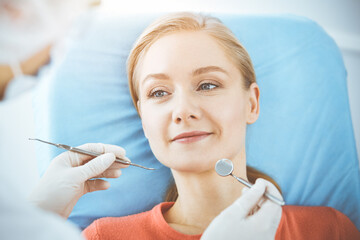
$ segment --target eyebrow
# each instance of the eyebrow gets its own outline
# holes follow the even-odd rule
[[[209,66],[205,67],[199,68],[193,71],[192,75],[195,76],[210,72],[221,72],[227,74],[225,75],[229,75],[227,71],[224,70],[224,69],[217,66]]]
[[[217,66],[208,66],[206,67],[202,67],[197,69],[192,72],[192,76],[196,76],[210,72],[221,72],[227,74],[225,75],[229,75],[227,71],[224,70],[224,69]],[[142,82],[143,85],[148,79],[149,79],[153,78],[161,80],[168,80],[171,78],[167,75],[162,73],[156,73],[154,74],[150,74],[146,76]]]
[[[142,82],[143,83],[147,81],[149,79],[153,78],[161,80],[167,80],[171,78],[167,75],[162,73],[156,73],[154,74],[150,74],[146,76]]]

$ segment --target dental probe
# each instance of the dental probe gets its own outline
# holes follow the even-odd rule
[[[219,160],[218,160],[215,166],[215,169],[216,171],[219,175],[224,177],[230,175],[232,176],[241,183],[250,188],[254,185],[241,178],[237,177],[236,176],[232,174],[233,170],[233,164],[231,160],[227,159],[221,159]],[[268,199],[281,206],[285,205],[285,202],[270,194],[266,192],[265,192],[264,196],[268,198]]]
[[[85,150],[78,148],[73,147],[63,144],[58,144],[50,142],[49,142],[35,138],[29,138],[29,140],[33,140],[48,144],[70,151],[78,153],[96,157],[102,155],[102,153],[98,153]],[[148,170],[155,170],[157,169],[145,167],[134,163],[131,163],[129,159],[125,157],[123,158],[116,157],[116,159],[115,161],[123,164],[128,165],[139,167]]]

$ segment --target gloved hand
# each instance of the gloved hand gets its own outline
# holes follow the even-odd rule
[[[274,239],[282,214],[282,207],[263,197],[266,189],[271,194],[282,200],[282,196],[273,184],[263,179],[257,179],[256,183],[250,189],[244,188],[242,196],[217,216],[210,224],[201,237],[202,240],[221,239],[239,239],[246,240],[261,239],[265,240],[270,239]]]
[[[121,169],[130,166],[115,162],[115,156],[120,157],[125,157],[125,150],[117,146],[98,143],[93,143],[80,146],[78,148],[104,154],[95,158],[91,156],[76,153],[68,151],[61,154],[52,161],[47,170],[29,197],[29,201],[41,208],[45,210],[54,212],[66,218],[69,216],[73,208],[81,196],[89,192],[108,189],[110,185],[109,182],[99,179],[90,179],[93,178],[115,178],[119,177],[121,173]]]

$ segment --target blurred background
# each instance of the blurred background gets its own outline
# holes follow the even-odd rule
[[[335,41],[339,47],[343,56],[348,75],[348,84],[349,100],[359,160],[360,142],[360,13],[360,0],[320,0],[316,1],[304,0],[295,0],[291,1],[281,0],[254,0],[250,1],[238,0],[184,0],[180,1],[170,0],[154,0],[150,1],[142,0],[123,1],[117,0],[88,1],[92,8],[99,8],[107,14],[152,13],[176,11],[217,12],[243,14],[284,14],[288,13],[307,17],[317,22]],[[50,45],[28,58],[32,64],[26,64],[26,61],[21,63],[22,71],[26,76],[19,84],[16,91],[10,91],[11,81],[0,81],[1,85],[7,87],[0,88],[0,144],[0,175],[10,171],[17,176],[14,180],[16,185],[24,185],[24,180],[28,181],[21,191],[25,196],[39,177],[36,165],[34,143],[27,140],[34,135],[34,130],[32,104],[33,91],[36,86],[40,67],[47,64],[49,60]],[[4,65],[0,65],[0,79],[12,79],[11,73]],[[12,67],[12,72],[16,72],[16,68]],[[4,94],[6,88],[8,95]]]

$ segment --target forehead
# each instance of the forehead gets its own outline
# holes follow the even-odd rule
[[[217,66],[230,71],[235,69],[234,65],[227,56],[225,51],[215,39],[207,33],[199,31],[195,32],[186,31],[165,35],[151,45],[139,63],[138,74],[138,78],[141,82],[148,74],[161,73],[171,74],[184,73],[188,74],[195,69],[208,66]]]

